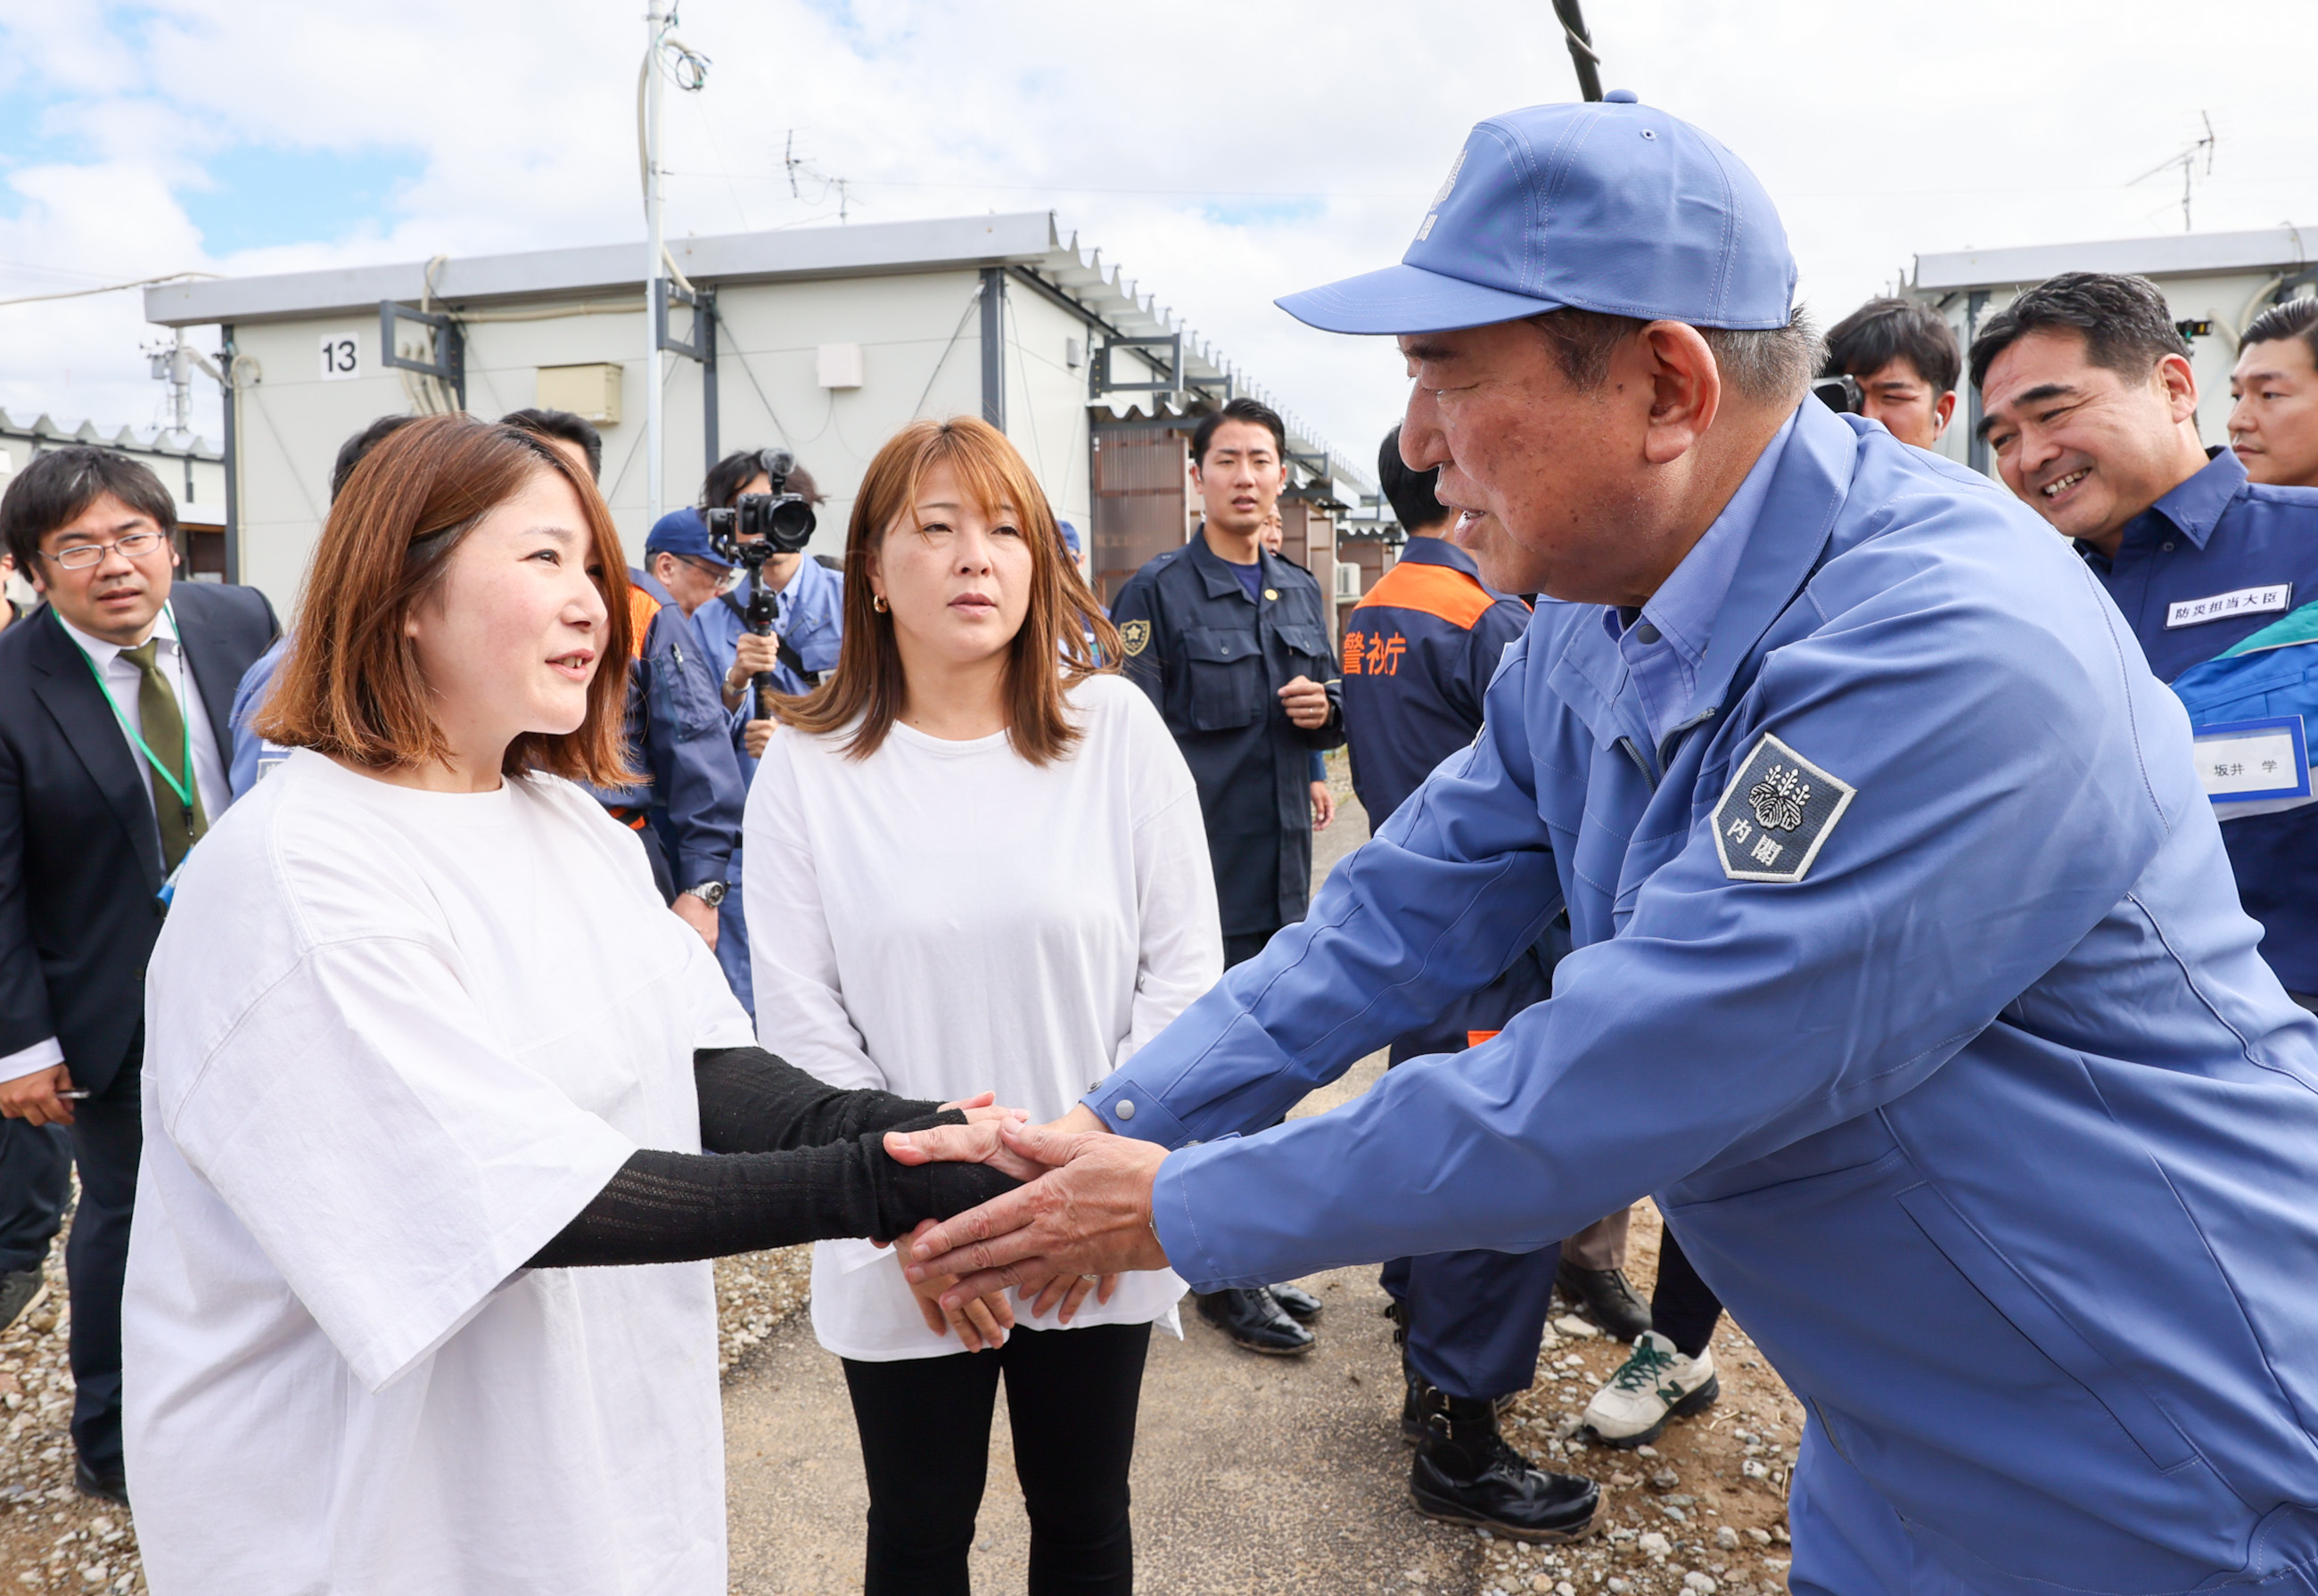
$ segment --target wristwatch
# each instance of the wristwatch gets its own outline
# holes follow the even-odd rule
[[[686,888],[683,893],[696,897],[711,907],[720,906],[728,891],[728,884],[721,880],[712,880]]]

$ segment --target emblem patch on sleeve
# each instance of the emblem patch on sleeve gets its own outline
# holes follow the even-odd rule
[[[1856,790],[1799,755],[1776,737],[1765,735],[1737,771],[1713,816],[1714,835],[1720,861],[1730,879],[1792,884],[1801,882]]]
[[[1122,644],[1128,655],[1139,655],[1147,647],[1150,637],[1150,623],[1145,619],[1133,619],[1122,623],[1119,628]]]

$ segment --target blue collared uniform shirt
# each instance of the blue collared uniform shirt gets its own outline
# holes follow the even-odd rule
[[[2309,1593],[2318,1528],[2318,1030],[2261,960],[2191,756],[2188,720],[2083,564],[2001,489],[1857,419],[1803,405],[1704,627],[1686,699],[1650,713],[1619,645],[1590,606],[1543,604],[1489,690],[1486,728],[1330,877],[1306,919],[1234,971],[1085,1100],[1113,1129],[1172,1146],[1154,1188],[1155,1223],[1174,1267],[1202,1290],[1460,1247],[1531,1250],[1652,1192],[1695,1264],[1809,1409],[1791,1504],[1798,1591],[2172,1592],[2227,1574]],[[1505,967],[1565,907],[1575,944],[1543,1000],[1475,1049],[1406,1063],[1344,1108],[1253,1134],[1317,1085]]]
[[[2169,682],[2303,605],[2318,600],[2318,490],[2251,483],[2235,454],[2221,448],[2206,466],[2126,524],[2115,558],[2078,546],[2133,628],[2158,677]],[[2290,991],[2318,995],[2318,805],[2224,821],[2222,831],[2244,907],[2266,930],[2262,951]]]
[[[795,648],[806,671],[819,676],[835,669],[841,638],[843,577],[809,556],[800,561],[787,585],[777,593],[774,628],[779,638]],[[711,663],[720,681],[731,668],[739,637],[747,631],[746,614],[752,589],[746,578],[732,591],[706,602],[694,612],[693,620],[711,651]],[[783,694],[804,694],[813,685],[785,663],[775,671],[776,681]]]
[[[1309,753],[1343,744],[1337,669],[1317,582],[1300,566],[1259,548],[1259,582],[1252,596],[1235,571],[1196,535],[1184,546],[1155,557],[1122,587],[1110,609],[1122,638],[1124,672],[1152,698],[1182,753],[1197,784],[1216,878],[1223,932],[1226,936],[1262,934],[1300,918],[1308,901],[1311,857]],[[1330,721],[1309,732],[1290,723],[1276,695],[1298,675],[1325,685],[1331,703]]]

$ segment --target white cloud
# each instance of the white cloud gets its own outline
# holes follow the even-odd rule
[[[1575,92],[1550,9],[1533,0],[1127,6],[687,0],[680,33],[715,61],[705,95],[669,95],[670,228],[707,233],[835,217],[835,194],[793,198],[779,159],[790,127],[820,173],[850,178],[853,215],[870,220],[1049,206],[1345,449],[1364,455],[1397,411],[1402,383],[1388,345],[1310,333],[1270,306],[1275,294],[1395,260],[1468,125],[1488,113]],[[0,298],[114,273],[269,270],[640,238],[633,130],[639,20],[633,0],[411,0],[389,7],[261,0],[168,0],[122,23],[93,7],[18,8],[0,26],[0,125],[48,142],[0,153],[17,214],[0,217]],[[2318,14],[2232,0],[2188,11],[2154,0],[2024,5],[1964,0],[1936,13],[1845,0],[1597,0],[1591,19],[1608,80],[1708,129],[1750,162],[1783,210],[1809,299],[1827,320],[1888,284],[1918,250],[2137,235],[2179,229],[2179,179],[2125,184],[2194,138],[2208,109],[2223,140],[2196,202],[2200,230],[2318,219],[2318,129],[2248,63],[2311,56]],[[276,195],[289,243],[220,258],[207,252],[175,196],[218,152],[246,145],[416,152],[420,172],[383,214],[337,239],[300,232],[301,195]],[[148,337],[134,294],[0,311],[0,406],[149,424],[159,396],[136,351]]]

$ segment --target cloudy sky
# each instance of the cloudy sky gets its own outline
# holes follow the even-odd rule
[[[713,61],[705,92],[669,96],[670,232],[838,225],[840,177],[850,215],[865,221],[1049,207],[1339,446],[1363,454],[1397,414],[1403,383],[1389,344],[1310,333],[1270,306],[1275,294],[1396,260],[1470,122],[1496,111],[1576,94],[1548,0],[1052,5],[1009,0],[683,0],[680,37]],[[136,5],[76,3],[0,10],[0,301],[190,269],[232,275],[642,238],[633,106],[643,29],[638,0],[164,0]],[[2131,183],[2213,127],[2219,140],[2193,204],[2198,231],[2318,221],[2318,122],[2305,110],[2318,7],[2216,0],[1955,0],[1939,6],[1861,0],[1587,0],[1606,80],[1713,131],[1753,166],[1782,208],[1802,271],[1802,294],[1826,321],[1898,279],[1917,252],[2179,231],[2179,174]],[[156,338],[135,293],[0,307],[0,410],[146,427],[164,414],[139,347]],[[215,389],[201,383],[197,426],[218,437]],[[791,147],[807,164],[794,193],[782,158]]]

